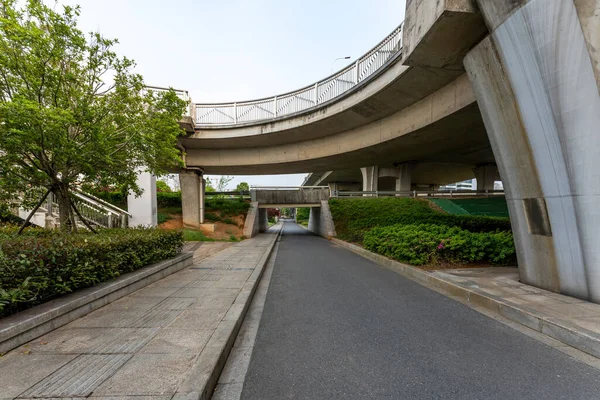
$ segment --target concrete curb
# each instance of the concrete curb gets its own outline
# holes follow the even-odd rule
[[[62,326],[106,305],[186,267],[191,265],[193,261],[191,253],[183,253],[171,259],[152,264],[135,271],[123,275],[113,280],[88,288],[83,289],[0,320],[0,354],[4,353]]]
[[[600,358],[600,335],[564,320],[555,318],[524,306],[520,306],[507,302],[502,299],[483,292],[475,288],[466,288],[442,279],[427,272],[406,264],[401,263],[371,252],[361,247],[332,237],[332,242],[380,265],[447,296],[460,301],[475,308],[482,307],[497,313],[506,318],[543,334],[595,357]]]
[[[202,352],[196,360],[189,377],[182,384],[172,400],[206,400],[210,399],[233,346],[257,288],[263,273],[282,230],[281,224],[278,231],[269,245],[232,305],[209,340]]]

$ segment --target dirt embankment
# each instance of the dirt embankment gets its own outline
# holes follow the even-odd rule
[[[238,239],[243,236],[243,228],[245,220],[245,215],[229,216],[225,217],[218,212],[212,211],[212,213],[224,218],[228,218],[233,221],[235,225],[218,221],[206,221],[207,224],[214,224],[214,232],[202,229],[202,232],[209,238],[217,240],[229,240],[233,234]],[[183,229],[182,214],[166,214],[171,218],[158,226],[162,228],[167,229]]]

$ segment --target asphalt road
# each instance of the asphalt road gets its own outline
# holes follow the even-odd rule
[[[291,222],[286,222],[252,356],[243,389],[242,399],[585,399],[600,399],[600,375],[599,371],[479,313],[308,232]]]

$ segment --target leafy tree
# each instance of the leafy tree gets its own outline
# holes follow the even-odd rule
[[[216,191],[223,192],[227,190],[227,187],[229,183],[233,180],[233,177],[223,175],[223,176],[218,177],[220,178],[216,181]]]
[[[205,192],[215,192],[216,190],[212,184],[210,178],[205,178],[206,180],[205,188]]]
[[[26,206],[34,205],[44,191],[55,193],[59,204],[60,226],[66,230],[76,229],[75,216],[78,212],[71,200],[71,191],[84,185],[125,187],[137,194],[142,193],[136,182],[136,171],[145,170],[157,175],[164,174],[169,166],[181,165],[180,153],[176,148],[176,138],[184,132],[178,124],[186,104],[171,90],[160,93],[146,90],[142,76],[132,72],[134,61],[117,56],[112,49],[117,40],[103,38],[99,33],[84,34],[76,27],[80,8],[67,6],[58,12],[35,0],[0,0],[0,199],[9,204],[22,203]]]
[[[165,182],[161,180],[157,180],[156,182],[157,192],[172,192],[172,190],[170,186]]]
[[[240,182],[236,187],[235,191],[242,192],[247,192],[250,190],[249,185],[247,182]]]

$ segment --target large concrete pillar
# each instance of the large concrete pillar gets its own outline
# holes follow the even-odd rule
[[[150,173],[139,171],[137,177],[137,184],[143,191],[142,195],[138,197],[133,193],[129,193],[127,198],[128,210],[131,215],[129,218],[129,227],[144,226],[157,226],[157,212],[156,177]]]
[[[479,191],[490,190],[494,190],[494,184],[496,180],[498,173],[498,166],[491,164],[487,164],[485,165],[480,165],[473,169],[474,174],[476,179],[477,185],[476,189]]]
[[[378,191],[379,166],[371,166],[369,167],[365,167],[361,168],[362,180],[362,191]]]
[[[502,2],[477,0],[491,34],[468,54],[464,62],[476,95],[504,185],[516,244],[521,279],[524,283],[600,303],[600,248],[597,241],[600,236],[600,193],[595,182],[600,182],[600,95],[598,81],[598,46],[593,54],[588,51],[591,42],[598,43],[598,0],[579,0],[577,10],[572,0],[522,0]],[[582,29],[578,12],[587,16],[583,28],[594,30],[595,36]],[[597,13],[583,11],[586,5]]]
[[[205,182],[200,171],[192,170],[184,170],[179,173],[180,184],[181,188],[182,204],[183,226],[198,229],[204,222],[204,194]]]
[[[398,171],[398,176],[396,182],[396,191],[402,192],[406,192],[407,197],[411,193],[412,177],[412,172],[415,165],[412,163],[402,163],[396,167]],[[404,195],[404,193],[401,194]]]

